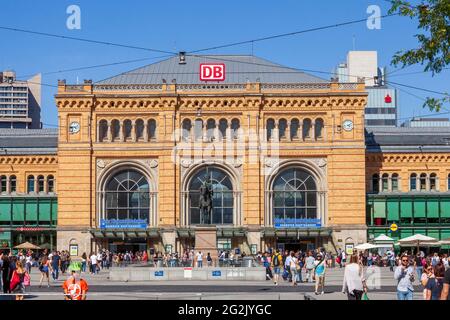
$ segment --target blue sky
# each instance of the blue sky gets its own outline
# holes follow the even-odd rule
[[[270,1],[266,0],[242,1],[231,0],[223,1],[200,0],[182,1],[162,1],[134,0],[126,1],[25,0],[21,1],[3,1],[0,10],[0,25],[37,31],[159,49],[170,51],[188,51],[223,44],[364,18],[368,16],[366,10],[369,5],[376,4],[380,6],[384,15],[390,4],[382,0],[356,0],[334,1],[292,0]],[[389,66],[393,54],[398,50],[416,47],[417,43],[413,35],[417,33],[416,23],[405,17],[391,17],[382,20],[381,30],[369,30],[364,23],[256,43],[253,47],[253,54],[292,67],[330,72],[339,62],[345,61],[346,53],[353,48],[353,37],[355,37],[356,50],[378,50],[379,66]],[[2,45],[0,52],[0,69],[14,69],[19,77],[32,74],[158,56],[162,54],[138,50],[93,44],[0,30]],[[90,79],[96,81],[152,62],[148,61],[43,76],[43,83],[56,85],[58,79],[66,79],[68,83]],[[421,73],[400,76],[401,74],[424,70],[422,66],[413,66],[392,75],[391,81],[438,91],[449,91],[450,74],[448,69],[433,78],[431,74]],[[422,108],[423,101],[400,90],[400,118],[430,114],[429,110]],[[57,125],[57,112],[54,100],[55,88],[43,86],[42,121],[47,125]],[[81,30],[70,30],[66,28],[67,7],[73,4],[81,7]],[[252,54],[252,45],[244,45],[213,51],[207,53]],[[428,93],[405,88],[405,90],[420,97],[426,97]],[[315,74],[327,78],[327,74]]]

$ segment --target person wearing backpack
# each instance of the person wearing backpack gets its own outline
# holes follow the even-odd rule
[[[26,286],[30,286],[30,277],[28,273],[23,266],[22,262],[17,260],[16,264],[16,268],[13,272],[11,277],[10,286],[10,290],[12,293],[16,293],[16,300],[22,300],[24,299],[25,289]]]
[[[274,285],[278,285],[279,278],[281,271],[281,267],[283,260],[279,249],[277,249],[271,260],[271,264],[273,272],[273,277]]]

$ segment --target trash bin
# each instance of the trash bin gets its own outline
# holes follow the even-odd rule
[[[251,257],[244,257],[242,261],[242,267],[245,267],[249,268],[253,267],[253,258]]]

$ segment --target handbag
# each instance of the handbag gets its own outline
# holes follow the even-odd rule
[[[30,281],[31,281],[30,276],[27,271],[24,276],[24,278],[23,282],[24,286],[30,286]]]

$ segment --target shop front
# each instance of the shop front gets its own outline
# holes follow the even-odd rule
[[[147,222],[144,220],[101,220],[100,228],[90,230],[94,242],[94,246],[97,250],[106,249],[114,253],[124,253],[128,251],[134,252],[141,251],[139,252],[146,251],[149,253],[159,249],[160,237],[158,230],[155,228],[147,228]]]
[[[57,200],[56,196],[38,196],[34,197],[28,196],[13,196],[0,198],[0,247],[5,249],[12,248],[24,242],[29,242],[43,249],[51,250],[56,249],[56,235],[57,213]]]

